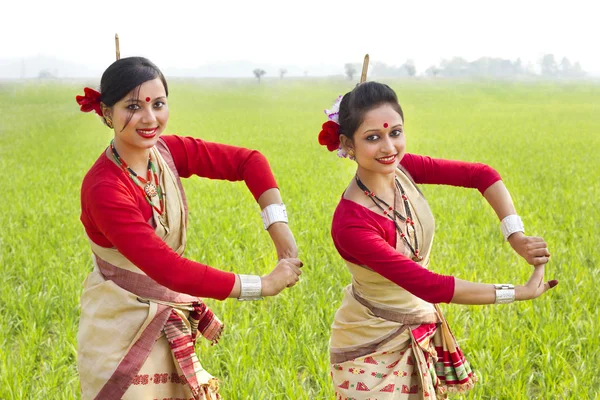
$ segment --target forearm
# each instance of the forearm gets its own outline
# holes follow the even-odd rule
[[[454,294],[450,303],[470,305],[479,305],[494,304],[496,301],[496,290],[494,284],[478,283],[462,280],[455,277],[455,283]],[[529,299],[528,298],[523,286],[515,286],[515,300],[517,301]]]
[[[500,220],[509,215],[517,214],[510,193],[502,181],[497,181],[486,189],[484,193],[484,197],[493,209]]]
[[[230,293],[227,297],[230,298],[239,298],[240,296],[241,291],[241,287],[239,275],[236,274],[235,277],[235,282],[233,287]]]
[[[269,226],[267,230],[273,242],[277,252],[278,259],[287,258],[294,258],[298,256],[297,246],[293,235],[287,223],[283,222],[275,222]],[[272,204],[282,204],[283,202],[278,188],[273,188],[265,191],[258,199],[258,203],[261,209],[261,210]]]
[[[282,204],[283,202],[278,188],[271,188],[262,193],[258,199],[258,203],[262,211],[266,206],[273,204]]]

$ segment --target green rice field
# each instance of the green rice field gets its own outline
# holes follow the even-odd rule
[[[557,288],[535,301],[496,306],[442,305],[451,328],[481,380],[471,394],[450,398],[489,399],[600,399],[600,212],[600,84],[585,82],[510,82],[423,80],[387,81],[396,90],[406,115],[407,151],[431,156],[487,163],[499,171],[511,193],[529,234],[543,236],[552,254],[546,276],[561,281]],[[317,136],[325,119],[323,110],[355,84],[343,80],[299,79],[225,80],[170,81],[170,119],[168,132],[258,149],[269,159],[282,193],[304,265],[301,283],[274,298],[253,302],[206,300],[227,326],[220,344],[198,343],[198,355],[205,368],[220,379],[223,399],[332,399],[328,347],[330,325],[350,277],[330,238],[331,215],[354,172],[353,162],[341,159],[317,144]],[[76,339],[82,282],[91,270],[91,252],[80,221],[79,189],[83,176],[109,143],[112,134],[94,115],[80,113],[74,97],[87,85],[97,87],[98,81],[73,83],[0,83],[0,308],[0,399],[79,399],[79,382],[76,367]],[[421,186],[435,215],[437,228],[430,267],[437,272],[479,282],[523,284],[532,269],[502,239],[497,218],[477,190],[441,186]],[[258,207],[244,184],[193,178],[184,181],[190,209],[187,257],[228,271],[265,274],[276,264],[276,252],[262,226]]]

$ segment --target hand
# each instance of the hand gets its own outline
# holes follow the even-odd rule
[[[545,263],[540,265],[534,266],[534,271],[525,286],[518,286],[515,290],[516,300],[526,300],[535,299],[558,284],[558,280],[551,280],[545,283],[543,281],[544,277]]]
[[[515,252],[525,259],[529,264],[535,266],[545,264],[549,261],[550,254],[547,248],[547,245],[544,240],[540,237],[527,236],[520,232],[516,232],[509,236],[508,240]]]
[[[288,225],[282,221],[274,223],[268,228],[268,232],[276,248],[278,260],[286,258],[298,258],[298,249],[293,235]]]
[[[299,276],[303,273],[300,269],[304,264],[297,258],[281,259],[272,272],[265,276],[261,277],[262,289],[261,294],[264,296],[275,296],[287,287],[293,287],[299,280]]]

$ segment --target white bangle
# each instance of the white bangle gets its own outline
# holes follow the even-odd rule
[[[271,204],[267,206],[261,211],[261,215],[263,223],[265,230],[269,228],[273,223],[277,222],[281,222],[288,223],[288,219],[285,205],[283,204]]]
[[[240,281],[240,295],[238,300],[242,301],[247,300],[262,300],[263,298],[261,297],[262,289],[261,278],[257,275],[248,275],[238,274]]]
[[[521,219],[518,215],[514,214],[515,215],[510,215],[502,219],[500,226],[502,233],[506,241],[514,232],[524,232],[524,227],[523,223]]]
[[[515,301],[515,290],[514,285],[510,284],[495,284],[494,286],[496,290],[495,294],[496,298],[495,303],[498,304],[504,304],[511,303]]]

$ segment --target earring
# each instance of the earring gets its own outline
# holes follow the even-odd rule
[[[347,153],[349,157],[349,159],[354,160],[355,158],[355,153],[353,149],[349,149]]]
[[[105,121],[108,127],[112,129],[113,127],[113,123],[112,119],[111,119],[107,117],[105,117]]]

